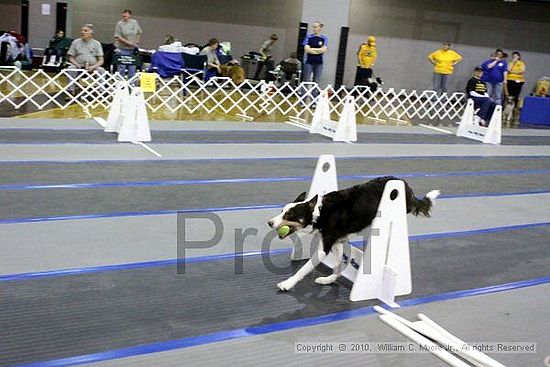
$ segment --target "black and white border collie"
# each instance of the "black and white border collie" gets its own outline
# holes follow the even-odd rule
[[[293,275],[286,280],[277,284],[281,291],[287,291],[291,289],[317,266],[330,251],[334,251],[337,261],[342,261],[343,249],[343,243],[349,235],[359,232],[370,225],[374,219],[387,181],[401,179],[389,176],[377,178],[362,184],[345,189],[329,193],[321,197],[316,196],[307,201],[305,192],[298,196],[294,202],[286,205],[280,214],[268,221],[270,227],[276,229],[285,225],[290,227],[289,233],[281,238],[312,225],[313,231],[320,231],[321,239],[317,252],[317,258],[312,258]],[[435,200],[441,193],[437,190],[430,191],[423,199],[416,198],[412,190],[406,182],[402,180],[405,184],[407,213],[429,217],[431,209]],[[315,282],[319,284],[331,284],[337,280],[341,271],[341,266],[337,264],[330,276],[316,278]]]

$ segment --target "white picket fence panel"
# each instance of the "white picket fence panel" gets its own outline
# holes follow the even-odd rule
[[[314,111],[316,102],[322,90],[316,83],[302,83],[296,87],[286,84],[279,86],[263,81],[258,83],[247,80],[238,85],[228,78],[213,78],[206,82],[193,77],[184,78],[180,76],[164,79],[157,76],[157,87],[155,93],[145,93],[146,108],[151,112],[163,111],[205,114],[219,113],[253,118],[258,116],[275,114],[288,117],[307,118]],[[117,83],[124,80],[119,74],[92,74],[83,70],[63,70],[57,74],[51,74],[38,70],[31,73],[8,67],[1,67],[0,72],[0,105],[10,104],[15,110],[29,104],[40,110],[53,107],[64,109],[72,105],[79,105],[87,115],[92,109],[101,108],[108,109],[112,102]],[[355,96],[357,116],[378,121],[398,121],[415,120],[452,121],[459,120],[465,107],[464,93],[441,94],[428,90],[422,91],[388,88],[382,88],[372,92],[366,87],[347,88],[343,86],[336,90],[329,86],[330,111],[334,119],[338,118],[343,109],[344,102],[349,95]],[[139,72],[128,83],[138,86],[140,76]],[[75,85],[77,93],[73,96],[69,91],[69,85]]]

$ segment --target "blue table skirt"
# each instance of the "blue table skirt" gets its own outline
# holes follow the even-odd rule
[[[520,119],[520,124],[529,124],[550,125],[550,98],[528,96],[524,98],[524,104],[521,110]]]

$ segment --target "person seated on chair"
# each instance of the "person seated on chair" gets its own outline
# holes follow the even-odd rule
[[[163,45],[159,46],[159,50],[152,54],[151,63],[147,71],[150,72],[156,72],[161,78],[169,78],[181,74],[181,69],[183,68],[182,49],[181,42],[175,39],[174,35],[166,35]]]
[[[496,104],[489,96],[485,83],[480,80],[483,74],[483,68],[479,66],[474,69],[473,77],[468,82],[466,89],[467,96],[474,101],[474,108],[478,110],[477,116],[481,119],[479,125],[487,127],[495,108]]]
[[[44,54],[43,64],[57,64],[61,62],[61,58],[66,55],[67,52],[71,45],[72,41],[70,38],[65,37],[65,34],[63,30],[58,30],[55,36],[49,41],[49,45]]]
[[[163,44],[159,46],[158,51],[167,52],[179,53],[183,52],[183,48],[181,44],[181,41],[177,40],[173,35],[167,34],[163,40]]]
[[[216,52],[219,45],[219,41],[215,38],[209,40],[207,45],[201,50],[200,55],[207,55],[207,74],[206,79],[216,76],[220,75],[221,70],[220,67],[220,62]]]
[[[278,78],[281,82],[290,81],[294,85],[299,82],[298,77],[300,73],[302,67],[302,63],[297,57],[297,52],[291,52],[289,57],[282,61],[281,62],[276,69],[277,69],[277,74]]]
[[[91,73],[96,73],[103,74],[105,71],[102,66],[104,63],[104,55],[101,43],[93,38],[93,25],[88,24],[81,27],[81,37],[74,40],[71,45],[67,53],[70,65],[69,65],[68,69],[83,69]],[[70,92],[74,92],[74,82],[71,82],[68,89]],[[75,74],[74,72],[70,74]]]

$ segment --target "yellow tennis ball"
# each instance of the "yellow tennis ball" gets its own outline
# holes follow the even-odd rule
[[[279,237],[283,238],[287,236],[290,232],[290,227],[286,225],[280,226],[282,227],[277,228],[277,232],[279,236]]]

